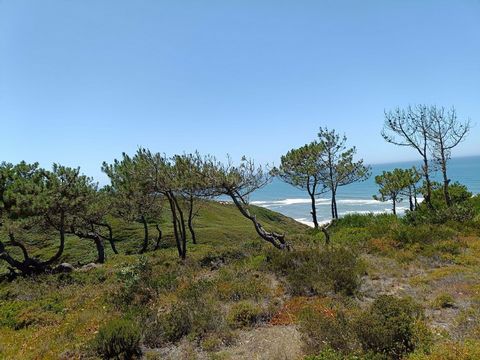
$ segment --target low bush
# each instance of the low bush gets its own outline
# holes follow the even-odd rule
[[[208,281],[199,281],[190,285],[178,294],[179,300],[169,311],[159,314],[154,314],[147,322],[145,328],[144,340],[147,345],[153,347],[163,346],[167,343],[174,343],[186,336],[200,340],[212,333],[219,333],[228,328],[224,315],[218,302],[215,298],[214,287],[212,283]],[[224,331],[227,335],[228,331]]]
[[[123,307],[131,305],[142,306],[146,304],[156,296],[156,287],[153,281],[154,278],[151,265],[147,258],[143,256],[141,256],[136,264],[122,268],[117,275],[121,281],[121,285],[113,297],[115,303],[120,306]]]
[[[409,298],[398,298],[384,295],[375,300],[374,303],[357,318],[354,324],[355,332],[364,350],[384,355],[390,359],[400,359],[406,354],[414,351],[419,344],[421,339],[425,343],[428,339],[428,334],[426,334],[426,327],[420,325],[423,316],[423,312],[420,307]],[[420,337],[418,333],[417,328],[423,332]]]
[[[262,273],[243,269],[234,268],[232,269],[220,269],[219,276],[216,282],[216,292],[219,299],[223,301],[237,301],[253,299],[258,300],[269,297],[270,291],[267,280]]]
[[[303,311],[300,316],[300,330],[303,336],[305,343],[307,352],[311,354],[318,354],[324,352],[325,360],[330,358],[326,356],[332,356],[338,352],[343,354],[347,354],[357,349],[358,345],[353,333],[352,328],[351,316],[347,315],[346,310],[339,307],[326,307],[321,309],[317,308],[308,308]]]
[[[285,277],[287,281],[289,292],[294,295],[305,295],[324,294],[330,292],[341,293],[347,295],[353,295],[358,289],[360,285],[360,278],[364,270],[363,264],[360,260],[356,253],[343,247],[336,247],[321,250],[317,249],[312,249],[288,252],[271,252],[269,256],[269,268]]]
[[[137,323],[132,320],[122,318],[112,320],[100,328],[93,345],[95,350],[100,357],[104,359],[125,359],[123,360],[139,358],[141,355],[140,341],[141,337],[140,329]]]
[[[234,328],[238,328],[254,326],[258,322],[259,322],[262,316],[262,308],[259,306],[251,302],[244,301],[234,304],[231,308],[227,318],[229,325]]]
[[[417,226],[413,226],[406,224],[401,224],[392,230],[392,238],[399,243],[400,246],[417,243],[424,244],[431,244],[435,242],[451,239],[455,237],[456,231],[446,226],[435,226],[428,224],[421,224]]]

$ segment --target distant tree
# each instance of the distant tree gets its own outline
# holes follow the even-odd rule
[[[230,197],[235,205],[243,216],[252,222],[258,235],[263,239],[279,249],[289,249],[289,246],[285,239],[285,234],[281,234],[271,231],[267,231],[257,219],[256,215],[252,213],[249,204],[249,196],[255,191],[266,185],[271,179],[270,173],[266,171],[260,166],[256,166],[254,162],[243,157],[240,164],[237,166],[233,165],[229,159],[227,163],[218,162],[214,157],[204,157],[205,167],[205,173],[208,183],[216,189],[218,193]]]
[[[159,153],[153,153],[147,149],[140,149],[136,155],[146,164],[147,177],[153,186],[152,192],[158,196],[163,196],[167,201],[169,205],[176,244],[179,256],[182,260],[186,258],[187,250],[187,235],[185,215],[178,196],[182,188],[182,183],[179,177],[179,173],[170,159]],[[160,239],[161,233],[158,227]]]
[[[317,142],[313,142],[296,149],[290,150],[287,154],[281,157],[281,163],[278,169],[274,168],[272,174],[278,176],[284,181],[302,190],[307,191],[311,201],[311,214],[315,229],[319,229],[316,206],[316,197],[326,192],[328,189],[322,182],[322,175],[325,170],[325,164],[319,160],[324,150],[323,146]]]
[[[152,173],[150,173],[149,164],[144,154],[145,149],[139,149],[136,154],[132,157],[123,152],[121,160],[114,159],[113,164],[103,163],[102,170],[110,178],[111,184],[111,189],[115,202],[115,206],[120,216],[129,221],[138,221],[143,224],[144,232],[144,239],[139,253],[147,251],[149,243],[149,230],[148,221],[160,216],[161,210],[160,193],[155,191],[155,185]]]
[[[115,240],[113,236],[113,231],[112,227],[109,223],[108,218],[109,216],[114,214],[115,200],[112,195],[110,186],[106,186],[95,192],[93,201],[89,205],[88,212],[87,214],[95,226],[108,230],[108,235],[106,236],[99,230],[99,236],[110,243],[111,248],[114,253],[118,255],[118,251],[115,244]]]
[[[95,244],[97,249],[98,257],[96,261],[102,263],[105,261],[105,254],[103,241],[94,226],[96,222],[100,219],[91,209],[95,204],[98,185],[91,178],[81,174],[79,168],[72,168],[54,164],[52,171],[46,172],[45,190],[38,197],[40,203],[38,207],[42,211],[47,226],[59,231],[64,242],[65,233],[75,235],[81,238],[92,240]]]
[[[381,134],[387,142],[400,146],[405,146],[413,148],[421,155],[423,162],[422,170],[425,181],[426,190],[425,201],[428,206],[432,208],[431,199],[431,194],[432,188],[430,176],[429,151],[431,120],[428,107],[424,105],[418,105],[415,107],[408,107],[406,110],[398,108],[392,111],[385,112],[385,120],[384,127]]]
[[[73,234],[83,238],[88,238],[95,242],[99,256],[97,261],[101,262],[105,261],[103,243],[93,227],[93,223],[88,216],[88,209],[94,199],[93,196],[97,190],[97,186],[91,178],[80,174],[80,170],[54,164],[51,172],[40,168],[35,164],[27,164],[23,162],[14,166],[8,165],[2,166],[1,177],[8,180],[2,182],[2,224],[5,224],[9,239],[9,243],[0,243],[0,258],[6,261],[11,267],[12,271],[18,270],[23,273],[28,274],[44,271],[61,257],[65,248],[65,239],[67,234]],[[31,256],[26,243],[18,238],[33,230],[39,232],[49,233],[53,230],[59,233],[59,242],[57,250],[48,260],[41,260]],[[19,260],[8,251],[7,247],[16,247],[21,249],[23,260]],[[84,232],[87,226],[90,232]]]
[[[417,186],[422,177],[422,176],[414,166],[412,168],[404,170],[405,181],[407,186],[403,190],[400,195],[406,196],[409,200],[409,211],[413,211],[418,208],[418,199],[417,197],[419,190]]]
[[[384,171],[382,174],[375,177],[375,181],[380,188],[379,190],[380,196],[374,195],[374,199],[381,201],[392,201],[392,208],[393,214],[397,215],[396,208],[396,204],[402,201],[401,197],[400,197],[404,189],[408,187],[408,181],[409,171],[397,168],[392,171]]]
[[[0,163],[0,224],[8,237],[8,241],[3,241],[0,236],[0,259],[6,262],[11,272],[14,273],[18,270],[24,274],[30,274],[43,271],[51,264],[58,260],[62,254],[64,249],[64,238],[61,233],[58,248],[55,254],[46,260],[35,258],[30,255],[26,243],[18,238],[18,234],[32,228],[40,223],[42,219],[34,205],[37,197],[44,189],[44,170],[38,167],[38,163],[30,164],[22,162],[16,165],[5,163]],[[18,259],[14,249],[19,249],[22,255],[22,259]]]
[[[458,145],[466,136],[470,129],[470,121],[462,122],[458,121],[455,107],[447,111],[442,107],[438,108],[432,105],[429,109],[429,118],[428,139],[432,142],[431,150],[433,158],[439,165],[443,176],[443,189],[445,202],[447,206],[452,206],[452,201],[449,192],[449,186],[450,180],[447,175],[447,163],[451,156],[452,149]]]
[[[205,173],[205,165],[202,158],[198,152],[192,154],[175,155],[172,159],[174,171],[175,172],[174,176],[178,181],[178,194],[182,197],[188,208],[187,222],[193,244],[197,243],[196,233],[194,227],[194,218],[199,214],[201,199],[210,198],[217,195],[217,191],[207,184]]]
[[[323,149],[319,159],[320,165],[323,169],[321,183],[331,191],[331,209],[332,219],[338,219],[338,212],[336,198],[338,188],[355,182],[367,180],[370,175],[370,168],[364,165],[363,160],[355,161],[352,159],[356,152],[356,147],[347,148],[346,144],[347,138],[338,134],[335,130],[329,130],[326,128],[320,128],[319,135],[319,146]]]

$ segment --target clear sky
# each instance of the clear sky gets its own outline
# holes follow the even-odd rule
[[[45,167],[54,162],[81,167],[87,173],[101,180],[100,165],[103,160],[110,161],[125,151],[131,153],[141,146],[170,154],[197,150],[222,156],[229,152],[235,159],[244,154],[263,162],[278,162],[279,156],[292,148],[313,140],[320,125],[346,132],[350,144],[357,146],[359,155],[369,163],[416,159],[415,152],[386,144],[380,136],[384,109],[419,103],[455,106],[461,118],[470,118],[475,125],[469,137],[455,152],[456,156],[480,154],[480,0],[314,1],[250,0],[170,0],[0,0],[0,161],[38,161]]]

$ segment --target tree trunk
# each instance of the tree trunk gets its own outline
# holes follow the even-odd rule
[[[109,236],[108,240],[110,244],[112,251],[116,254],[118,254],[118,252],[116,248],[116,246],[113,239],[113,232],[112,227],[108,224],[105,223],[104,226],[107,227],[107,228],[109,232]]]
[[[448,179],[447,172],[447,168],[446,164],[447,160],[446,159],[444,150],[442,148],[441,155],[441,168],[443,179],[443,188],[445,203],[449,208],[452,204],[449,192],[449,186],[450,180]]]
[[[108,238],[106,238],[103,236],[99,234],[101,237],[108,240],[113,252],[116,254],[119,254],[119,252],[117,251],[115,243],[113,237],[113,230],[111,226],[107,223],[95,223],[95,225],[105,227],[108,229],[109,234]]]
[[[417,210],[418,208],[418,207],[417,190],[415,186],[416,185],[413,185],[413,189],[414,203],[414,209]]]
[[[59,247],[55,255],[47,261],[42,263],[47,266],[50,265],[59,259],[63,253],[65,245],[65,215],[63,211],[62,211],[60,215],[60,225],[59,229],[60,241]]]
[[[159,225],[157,223],[156,228],[158,232],[158,235],[154,250],[156,251],[157,250],[160,248],[160,244],[162,237],[162,232]]]
[[[312,189],[310,189],[310,182],[308,179],[307,186],[307,190],[311,200],[311,213],[314,226],[315,229],[319,229],[319,225],[317,217],[316,202],[315,195],[316,189],[316,185],[314,184]]]
[[[413,188],[409,187],[409,207],[410,211],[414,211],[414,207],[413,198],[412,189]]]
[[[186,245],[186,231],[185,220],[183,212],[175,196],[173,196],[173,200],[178,212],[179,216],[178,220],[179,222],[179,227],[181,231],[181,238],[182,248],[181,259],[184,260],[186,259],[187,246]]]
[[[188,221],[188,225],[191,235],[193,244],[197,244],[196,238],[196,234],[193,225],[194,209],[194,199],[192,195],[191,194],[189,201],[189,208]]]
[[[142,224],[143,222],[144,232],[144,239],[142,247],[140,251],[140,253],[144,253],[147,251],[148,247],[149,238],[148,229],[148,224],[145,217],[142,214],[141,219]]]
[[[329,227],[334,224],[335,220],[332,220],[332,221],[325,225],[320,228],[320,229],[323,233],[325,237],[325,241],[326,245],[329,245],[330,243],[330,235],[328,231]]]
[[[397,196],[393,195],[392,198],[392,210],[394,215],[396,215],[396,206]]]
[[[98,234],[94,233],[93,235],[92,233],[92,238],[95,243],[98,255],[96,262],[101,264],[105,263],[105,251],[103,242],[101,238]]]
[[[232,190],[226,188],[228,194],[231,198],[236,206],[243,216],[250,220],[254,225],[256,231],[259,236],[263,239],[270,243],[277,248],[282,250],[286,249],[289,250],[290,248],[285,239],[285,235],[272,232],[267,232],[259,222],[257,221],[255,216],[250,214],[250,213],[242,204],[243,200],[239,194],[235,194]]]
[[[431,186],[431,182],[429,174],[429,168],[428,159],[425,154],[423,159],[424,163],[423,168],[426,185],[426,187],[427,193],[425,197],[425,202],[428,204],[426,205],[430,208],[434,208],[431,202],[431,191],[432,193]]]
[[[336,192],[337,191],[333,190],[332,191],[331,207],[332,213],[332,219],[338,220],[338,213],[336,199]]]
[[[177,249],[179,257],[183,259],[183,256],[186,256],[186,251],[184,251],[182,246],[184,242],[183,243],[183,238],[184,236],[180,234],[181,230],[179,228],[179,221],[177,213],[177,208],[175,200],[174,201],[175,197],[173,193],[167,190],[166,195],[166,196],[169,202],[170,207],[172,216],[172,220]]]

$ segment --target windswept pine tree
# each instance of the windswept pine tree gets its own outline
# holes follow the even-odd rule
[[[306,190],[311,200],[311,214],[313,223],[315,228],[319,228],[316,205],[316,197],[328,191],[329,189],[322,180],[325,172],[325,164],[321,161],[321,157],[324,150],[323,146],[317,142],[312,142],[297,149],[292,149],[285,155],[281,157],[281,163],[278,169],[273,169],[272,174],[279,177],[289,184],[302,190]]]
[[[342,136],[334,130],[330,130],[326,128],[320,128],[318,135],[319,141],[319,145],[322,149],[318,160],[323,168],[321,175],[321,181],[325,187],[329,189],[331,193],[331,209],[332,219],[338,219],[337,196],[338,188],[360,181],[364,181],[370,177],[370,167],[365,165],[362,159],[354,162],[354,156],[357,152],[355,147],[348,148],[346,144],[347,140],[345,135]]]
[[[115,159],[113,164],[103,163],[102,170],[109,178],[111,183],[110,188],[111,195],[115,202],[115,208],[120,216],[128,221],[138,221],[143,225],[144,233],[144,237],[140,252],[142,253],[148,250],[149,242],[149,221],[155,219],[160,214],[162,206],[160,199],[159,193],[155,191],[155,183],[149,168],[149,164],[145,158],[143,149],[139,149],[133,157],[123,153],[120,160]]]

